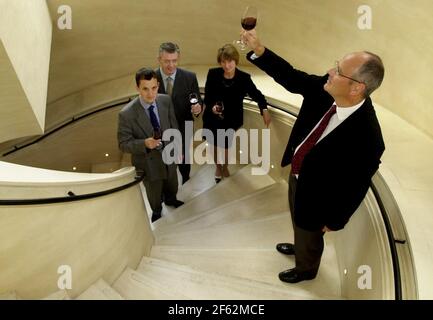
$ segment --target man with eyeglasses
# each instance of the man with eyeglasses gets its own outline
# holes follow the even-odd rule
[[[295,255],[296,267],[279,273],[280,281],[292,283],[314,279],[317,275],[324,246],[323,235],[327,232],[343,229],[366,195],[372,177],[379,167],[381,157],[385,149],[380,127],[369,95],[380,86],[384,76],[384,66],[379,56],[369,52],[357,52],[348,54],[323,76],[311,75],[295,69],[286,61],[262,45],[255,30],[242,31],[242,38],[252,50],[247,55],[247,59],[264,71],[290,92],[303,95],[303,102],[289,138],[281,163],[283,167],[291,163],[291,172],[289,176],[289,202],[294,232],[294,243],[278,243],[276,249],[282,254]]]

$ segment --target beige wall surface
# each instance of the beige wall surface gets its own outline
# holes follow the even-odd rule
[[[31,106],[25,94],[1,40],[0,41],[0,94],[1,98],[0,105],[0,142],[7,141],[19,137],[25,137],[34,134],[40,134],[43,132],[43,128],[38,122]]]
[[[72,30],[60,30],[56,27],[60,14],[56,12],[63,0],[47,0],[53,23],[53,40],[48,98],[48,112],[55,114],[56,101],[85,89],[132,73],[142,66],[156,66],[157,46],[164,41],[176,41],[182,49],[181,65],[214,65],[216,49],[223,44],[237,39],[240,29],[240,17],[246,5],[255,4],[259,10],[258,30],[264,43],[298,67],[312,73],[323,74],[346,53],[359,50],[367,50],[378,53],[384,60],[386,71],[383,87],[372,98],[433,137],[433,130],[429,125],[433,120],[433,113],[429,104],[433,97],[433,91],[429,89],[429,76],[433,59],[431,52],[433,48],[433,39],[428,33],[433,27],[433,20],[428,17],[433,10],[433,2],[426,0],[409,1],[373,0],[360,1],[350,0],[318,0],[310,1],[300,0],[286,1],[280,0],[264,1],[252,0],[232,1],[224,0],[134,1],[96,0],[89,2],[74,0],[68,1],[72,11]],[[358,27],[358,22],[365,14],[357,11],[362,4],[371,8],[372,28],[364,30]],[[242,58],[241,65],[251,65]]]
[[[65,203],[29,206],[0,206],[0,293],[14,291],[23,299],[39,299],[59,290],[58,281],[62,274],[66,275],[65,271],[58,272],[60,266],[67,266],[71,267],[72,287],[67,293],[74,298],[102,277],[111,284],[126,267],[136,268],[143,255],[148,255],[153,242],[153,238],[139,185],[104,197],[87,200]]]
[[[11,114],[6,114],[7,118],[1,118],[5,121],[26,118],[29,128],[26,132],[23,127],[16,131],[12,130],[4,134],[10,139],[25,135],[40,133],[44,129],[48,80],[48,72],[50,57],[52,27],[47,6],[45,0],[35,0],[31,1],[23,0],[12,1],[0,0],[0,38],[15,73],[0,73],[0,94],[8,99],[1,101],[0,110],[6,109],[16,111]],[[35,131],[35,126],[39,126],[39,130]],[[3,124],[0,132],[4,130]],[[4,137],[0,141],[6,141]]]

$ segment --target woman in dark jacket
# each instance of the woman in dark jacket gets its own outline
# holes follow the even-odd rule
[[[206,106],[203,116],[203,127],[210,130],[213,134],[214,153],[214,157],[216,165],[215,178],[217,184],[223,177],[228,177],[230,174],[228,170],[228,149],[231,145],[232,141],[232,137],[227,138],[222,141],[218,142],[217,135],[217,129],[229,129],[238,130],[243,124],[243,100],[247,95],[252,99],[257,102],[266,125],[269,126],[271,119],[267,109],[267,103],[265,98],[261,92],[257,89],[249,74],[242,71],[237,68],[239,61],[239,53],[233,45],[227,44],[218,50],[217,60],[221,67],[217,68],[212,68],[208,72],[205,88],[205,97],[204,101]],[[224,148],[224,164],[218,164],[217,157],[217,147]],[[217,107],[222,103],[224,107],[222,111]]]

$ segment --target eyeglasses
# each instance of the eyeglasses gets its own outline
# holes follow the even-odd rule
[[[335,60],[335,69],[336,75],[349,79],[358,83],[364,83],[364,82],[357,80],[353,78],[349,77],[345,75],[340,72],[339,63],[338,59],[336,62]]]

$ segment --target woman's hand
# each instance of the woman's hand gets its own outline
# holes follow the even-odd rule
[[[264,124],[265,124],[267,128],[268,128],[271,122],[271,117],[268,110],[266,109],[265,109],[262,111]]]

